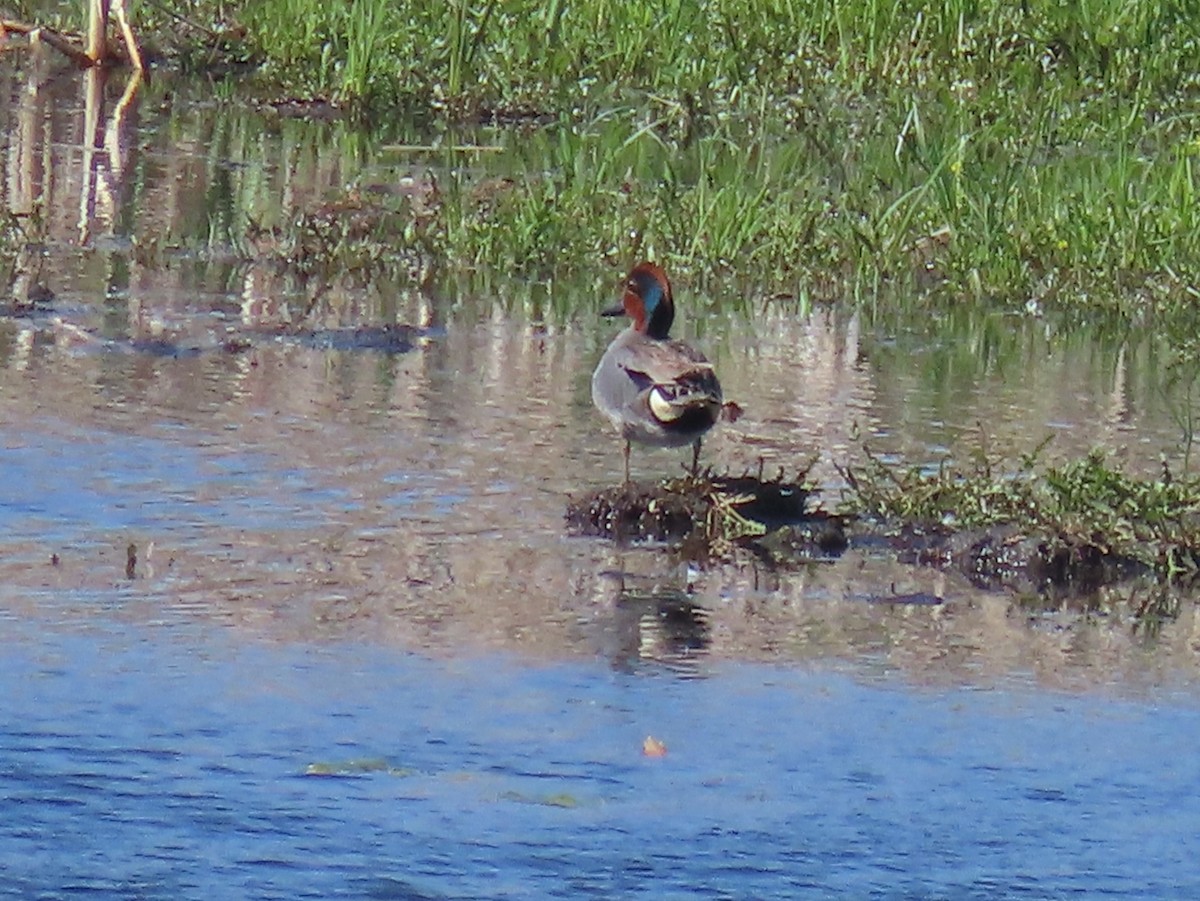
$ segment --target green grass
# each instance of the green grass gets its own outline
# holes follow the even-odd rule
[[[627,91],[643,91],[710,112],[742,110],[764,90],[782,110],[831,84],[858,97],[931,98],[943,91],[976,98],[969,105],[988,110],[1003,95],[1064,88],[1083,98],[1120,95],[1136,105],[1195,81],[1194,51],[1200,25],[1188,4],[1087,0],[1068,9],[1048,0],[1019,4],[960,0],[932,10],[917,2],[806,2],[734,0],[705,4],[682,0],[630,4],[608,0],[540,3],[530,0],[429,3],[364,0],[338,4],[318,0],[259,0],[245,5],[240,17],[263,54],[283,67],[303,65],[312,89],[367,101],[412,97],[416,102],[450,101],[458,108],[533,106],[560,109],[599,95],[603,104]],[[382,77],[367,80],[350,58],[365,59],[369,50]]]
[[[418,248],[461,270],[490,269],[522,278],[573,269],[624,268],[634,257],[654,255],[697,282],[731,276],[744,286],[816,300],[899,298],[940,305],[968,302],[1036,314],[1056,307],[1122,311],[1127,317],[1164,309],[1187,320],[1200,298],[1200,11],[1195,2],[1084,0],[1077,4],[956,0],[935,7],[903,0],[755,0],[620,2],[609,0],[418,3],[413,0],[254,0],[238,8],[212,0],[167,0],[138,8],[141,25],[193,62],[244,32],[237,59],[260,60],[259,91],[335,101],[370,133],[413,118],[442,128],[479,120],[517,123],[496,138],[509,152],[485,160],[447,154],[436,215],[401,231],[404,255]]]
[[[866,465],[843,470],[849,486],[843,511],[892,522],[958,531],[1013,526],[1018,534],[1042,539],[1045,543],[1076,547],[1093,547],[1103,556],[1137,561],[1165,579],[1195,579],[1200,573],[1200,478],[1175,476],[1165,465],[1159,478],[1135,478],[1111,467],[1099,451],[1061,466],[1039,467],[1037,451],[1013,464],[979,455],[972,466],[959,467],[948,464],[933,472],[890,465],[868,453]]]
[[[1067,10],[1055,3],[956,2],[931,10],[921,3],[837,2],[589,2],[319,3],[314,0],[259,0],[242,13],[257,48],[290,89],[333,98],[370,119],[394,107],[450,119],[546,113],[562,128],[530,136],[540,156],[506,193],[486,206],[469,202],[476,185],[452,184],[439,228],[439,250],[463,266],[488,265],[521,273],[655,255],[701,277],[732,271],[757,273],[753,280],[812,297],[859,297],[910,285],[929,297],[978,300],[1037,311],[1049,305],[1193,305],[1200,280],[1200,208],[1195,202],[1200,171],[1200,16],[1186,4],[1089,0]]]

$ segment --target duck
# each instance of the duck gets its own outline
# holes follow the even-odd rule
[[[681,447],[691,444],[693,451],[691,474],[697,476],[702,437],[718,422],[725,407],[721,385],[712,365],[701,352],[686,343],[668,337],[675,313],[671,284],[663,268],[649,260],[635,266],[626,279],[620,304],[600,312],[603,317],[628,316],[633,322],[615,336],[596,366],[591,383],[593,402],[623,438],[625,485],[630,484],[631,441],[657,447]]]

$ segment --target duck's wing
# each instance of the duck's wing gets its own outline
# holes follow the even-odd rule
[[[701,353],[682,342],[667,342],[645,343],[638,346],[637,351],[620,362],[621,367],[637,385],[640,391],[653,386],[690,385],[694,387],[713,386],[720,390],[713,367]]]
[[[629,376],[657,419],[664,421],[675,420],[699,408],[703,408],[705,417],[714,418],[722,402],[722,390],[711,363],[700,353],[682,342],[665,342],[641,347],[636,357],[622,362],[621,367]]]

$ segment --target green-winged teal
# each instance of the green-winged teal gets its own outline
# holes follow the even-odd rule
[[[661,266],[645,261],[634,268],[626,280],[621,304],[601,312],[605,316],[628,315],[633,323],[615,337],[600,360],[592,379],[592,396],[595,404],[612,422],[624,440],[625,481],[629,481],[630,441],[667,448],[693,445],[692,473],[697,472],[701,438],[716,422],[723,411],[723,392],[712,366],[701,353],[683,342],[668,338],[675,314],[670,283]]]

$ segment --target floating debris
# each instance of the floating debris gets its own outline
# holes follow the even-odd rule
[[[572,809],[580,805],[579,799],[574,795],[567,793],[558,793],[542,795],[536,795],[515,791],[505,791],[498,796],[498,800],[539,806]]]

